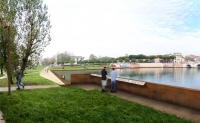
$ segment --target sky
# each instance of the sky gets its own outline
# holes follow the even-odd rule
[[[51,30],[52,41],[45,49],[43,53],[44,58],[52,56],[65,51],[72,53],[76,56],[82,56],[88,59],[91,54],[93,54],[98,57],[102,57],[107,56],[117,58],[115,57],[125,56],[125,54],[132,55],[144,54],[145,55],[163,55],[176,52],[180,52],[184,56],[192,54],[200,56],[200,0],[44,0],[44,3],[48,6],[48,10],[52,27]]]

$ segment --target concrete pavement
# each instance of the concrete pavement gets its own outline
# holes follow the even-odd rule
[[[48,67],[47,67],[40,72],[40,76],[41,76],[54,82],[60,85],[64,85],[64,83],[58,78],[49,70],[48,71]]]

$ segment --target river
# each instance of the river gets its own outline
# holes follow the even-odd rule
[[[168,85],[170,85],[182,87],[196,89],[200,90],[200,68],[137,68],[133,69],[115,69],[118,75],[118,77],[125,78],[129,78],[137,80],[141,80],[149,82],[158,83]],[[100,74],[101,70],[84,70],[80,71],[55,71],[59,74],[65,75],[66,79],[70,80],[70,74],[68,73],[78,73],[91,73]],[[107,70],[109,75],[110,70]]]

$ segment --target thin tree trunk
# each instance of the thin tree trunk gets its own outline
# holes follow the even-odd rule
[[[1,67],[1,75],[3,75],[3,69]]]

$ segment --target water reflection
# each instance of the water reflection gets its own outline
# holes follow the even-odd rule
[[[179,86],[188,88],[192,88],[199,89],[200,91],[200,68],[141,68],[137,69],[120,69],[116,70],[118,74],[119,77],[130,78],[136,79],[139,80],[144,80],[146,81],[159,83],[163,84]]]

